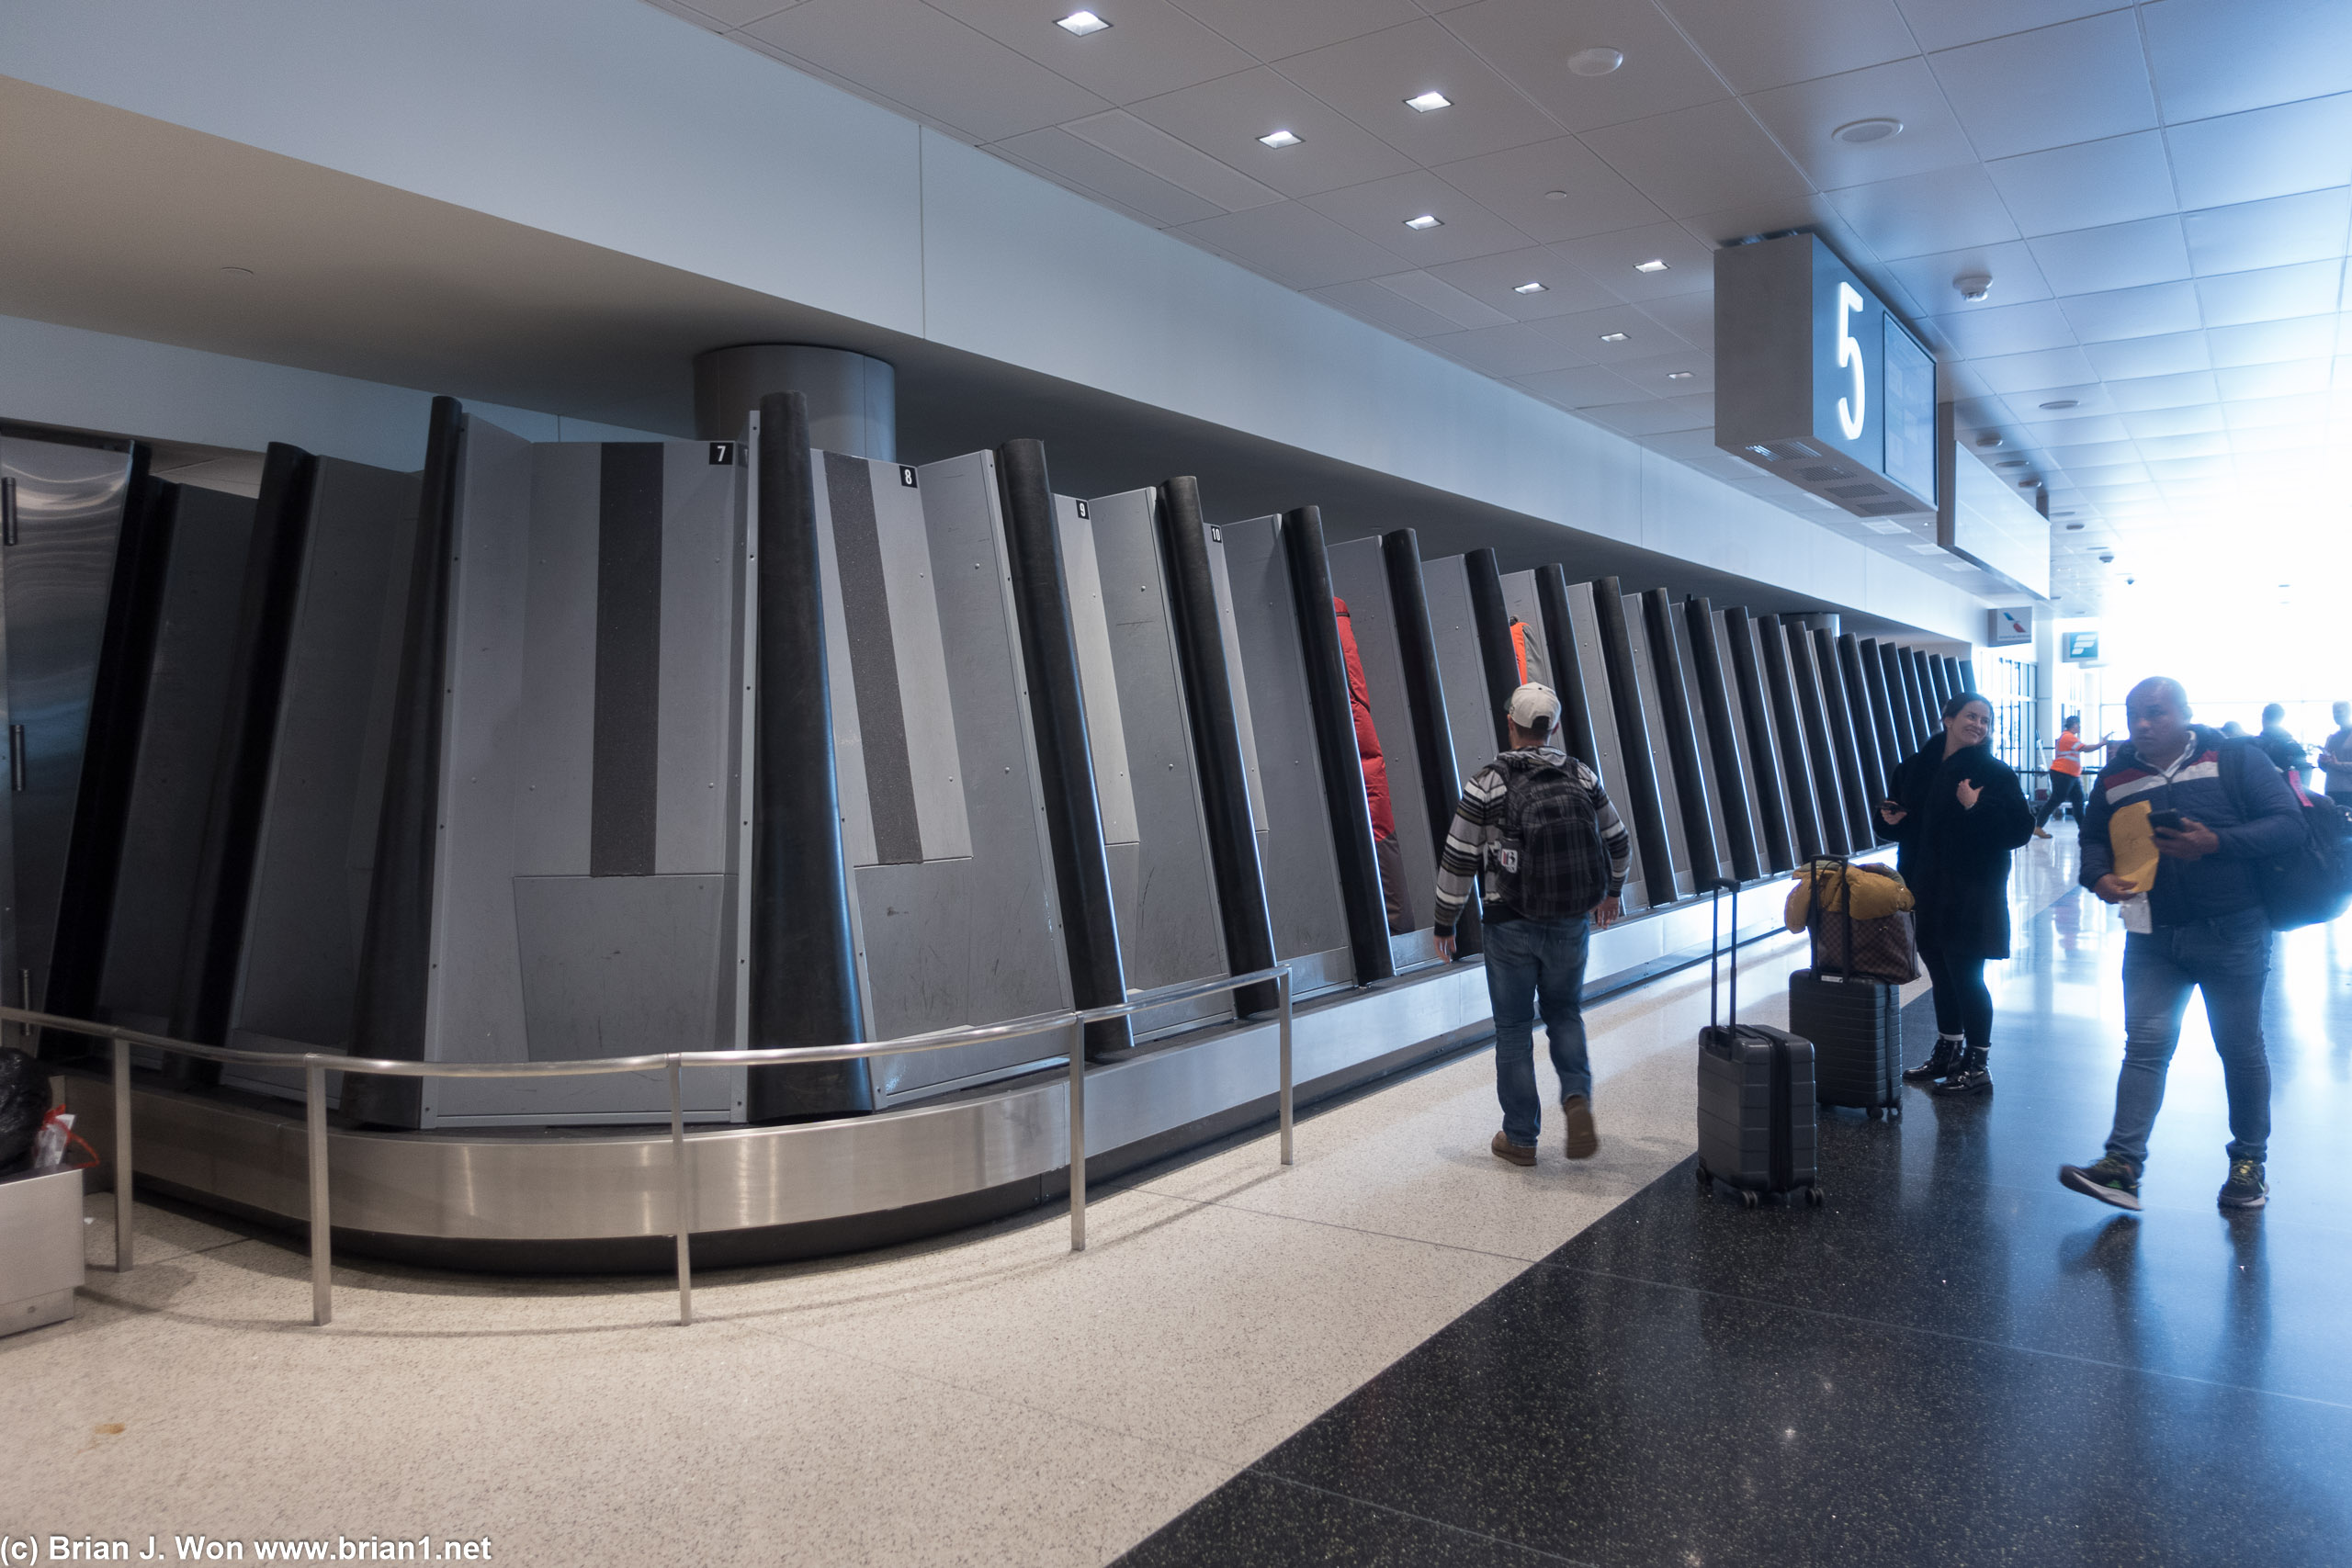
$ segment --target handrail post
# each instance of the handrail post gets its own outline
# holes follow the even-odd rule
[[[118,1274],[129,1272],[133,1264],[135,1230],[130,1072],[130,1046],[127,1041],[117,1039],[112,1042],[112,1075],[115,1134],[115,1240],[114,1269]]]
[[[1070,1144],[1069,1196],[1070,1251],[1082,1252],[1086,1246],[1086,1157],[1083,1023],[1074,1026],[1069,1059],[1069,1119]]]
[[[1278,978],[1280,1009],[1278,1031],[1279,1082],[1280,1161],[1283,1166],[1294,1165],[1294,1083],[1292,973],[1286,964],[1282,969]]]
[[[305,1065],[305,1101],[308,1151],[308,1197],[314,1325],[324,1326],[332,1320],[331,1247],[331,1218],[325,1082],[326,1067],[313,1058]]]
[[[674,1052],[668,1062],[673,1181],[675,1243],[680,1325],[686,1326],[693,1323],[690,1242],[692,1224],[692,1190],[684,1128],[681,1063]]]

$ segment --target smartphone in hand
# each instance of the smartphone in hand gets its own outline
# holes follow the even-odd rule
[[[2152,810],[2148,818],[2151,828],[2159,831],[2177,833],[2186,830],[2187,820],[2181,813],[2172,810]]]

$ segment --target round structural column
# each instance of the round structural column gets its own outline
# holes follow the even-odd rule
[[[707,351],[695,359],[695,424],[698,440],[739,440],[747,418],[767,393],[799,392],[806,403],[810,443],[819,450],[880,461],[897,461],[895,371],[889,363],[854,351],[805,344],[753,344]]]

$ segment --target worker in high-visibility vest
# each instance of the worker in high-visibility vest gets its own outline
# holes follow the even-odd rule
[[[2087,746],[2079,736],[2080,716],[2068,715],[2056,742],[2055,752],[2050,767],[2050,784],[2047,795],[2035,812],[2034,837],[2047,840],[2046,821],[2060,809],[2071,804],[2079,818],[2085,804],[2082,784],[2083,761],[2087,756],[2102,752],[2115,743],[2110,737]]]

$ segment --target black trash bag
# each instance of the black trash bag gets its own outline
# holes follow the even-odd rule
[[[38,1131],[51,1108],[51,1098],[49,1074],[38,1061],[13,1047],[0,1047],[0,1175],[12,1174],[28,1168]]]

